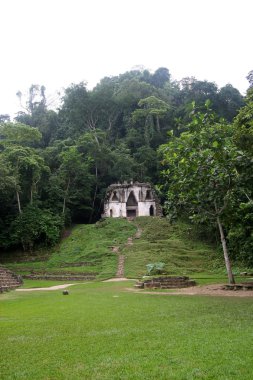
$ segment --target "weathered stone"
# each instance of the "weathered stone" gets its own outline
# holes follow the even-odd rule
[[[190,280],[188,277],[184,276],[169,276],[167,277],[160,277],[149,279],[144,279],[143,282],[138,281],[134,287],[139,288],[138,284],[143,284],[142,288],[153,289],[166,289],[183,288],[193,286],[197,285],[196,284],[195,280]]]
[[[24,279],[41,280],[48,280],[67,281],[88,281],[93,280],[95,279],[95,275],[88,275],[90,276],[82,275],[63,275],[65,274],[59,275],[44,274],[39,275],[33,274],[29,274],[31,275],[24,275],[23,277]]]
[[[126,217],[133,218],[137,216],[162,216],[162,211],[159,200],[154,190],[149,183],[142,183],[137,182],[133,183],[114,184],[109,187],[107,191],[104,203],[104,213],[101,217]]]
[[[138,288],[143,289],[144,287],[144,283],[142,282],[138,282],[140,283],[137,283],[133,286],[136,288]]]
[[[21,276],[17,275],[8,269],[3,267],[0,267],[0,290],[1,294],[2,292],[17,288],[18,287],[23,283]]]

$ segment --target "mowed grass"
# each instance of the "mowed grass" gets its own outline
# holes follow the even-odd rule
[[[68,296],[63,296],[61,291],[49,291],[24,293],[12,292],[0,295],[0,328],[1,344],[0,379],[51,380],[63,379],[72,380],[152,379],[181,380],[203,379],[222,380],[253,380],[253,350],[252,346],[253,330],[253,305],[252,298],[153,295],[138,294],[125,291],[126,287],[132,287],[133,282],[123,283],[95,283],[71,286]]]
[[[218,265],[222,265],[222,257],[215,249],[204,242],[195,238],[193,228],[188,224],[181,223],[170,225],[165,218],[138,217],[134,222],[142,231],[140,238],[134,240],[134,244],[126,247],[125,246],[123,251],[126,257],[125,266],[125,275],[130,278],[134,276],[140,277],[146,273],[146,265],[150,263],[163,262],[167,265],[165,268],[169,274],[180,275],[189,275],[204,272],[211,271],[215,268],[217,271],[217,258],[218,260]]]

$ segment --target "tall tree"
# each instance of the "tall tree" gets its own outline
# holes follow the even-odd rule
[[[162,88],[164,87],[166,83],[170,81],[170,74],[168,69],[163,67],[159,67],[151,77],[151,85],[152,83],[155,87]]]
[[[228,277],[230,283],[234,283],[234,279],[229,258],[226,238],[224,228],[223,219],[224,213],[233,198],[233,191],[237,184],[237,175],[235,165],[235,149],[231,139],[233,132],[233,128],[229,125],[223,122],[219,122],[208,108],[205,113],[198,112],[193,114],[191,123],[188,126],[188,130],[182,133],[180,137],[171,136],[170,141],[161,147],[161,152],[163,156],[163,164],[165,168],[163,171],[163,178],[167,187],[167,213],[171,212],[174,208],[178,209],[183,208],[188,214],[191,219],[196,222],[202,222],[207,221],[216,223],[219,230]]]
[[[41,132],[42,136],[40,142],[40,146],[44,147],[48,146],[51,140],[55,138],[57,129],[59,125],[57,112],[48,109],[46,94],[46,90],[45,86],[35,85],[31,85],[28,92],[28,96],[24,95],[19,91],[17,95],[20,100],[20,106],[22,107],[22,111],[19,112],[15,120],[21,123],[37,128]],[[23,100],[24,97],[27,100]]]
[[[244,104],[243,97],[238,90],[231,85],[232,84],[227,84],[219,90],[218,97],[219,95],[219,107],[218,111],[220,116],[224,117],[227,121],[232,121],[239,111],[239,110]]]
[[[134,122],[139,122],[137,121],[143,122],[144,126],[144,136],[146,144],[149,145],[153,134],[155,133],[154,128],[159,135],[161,131],[160,124],[160,120],[165,117],[171,107],[164,101],[154,96],[151,96],[144,99],[141,99],[138,103],[139,108],[132,113],[132,117]]]

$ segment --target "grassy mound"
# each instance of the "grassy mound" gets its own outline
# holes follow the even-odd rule
[[[130,223],[125,219],[106,219],[95,224],[85,225],[78,225],[73,228],[70,235],[62,241],[56,249],[52,251],[47,261],[31,261],[16,263],[8,263],[8,267],[23,275],[31,273],[64,274],[74,273],[79,275],[84,274],[95,274],[97,279],[111,277],[115,275],[117,267],[117,255],[111,250],[115,245],[120,247],[126,243],[129,236],[135,235],[136,230],[136,226]]]
[[[125,273],[127,277],[139,277],[145,274],[146,270],[146,265],[150,263],[163,262],[167,265],[165,268],[169,274],[184,275],[195,273],[201,273],[213,268],[216,263],[218,253],[205,243],[195,238],[191,225],[180,223],[171,226],[165,218],[158,218],[140,217],[135,219],[134,223],[142,232],[140,238],[134,240],[134,244],[129,246],[124,247],[123,251],[126,257],[125,266]]]
[[[181,223],[170,225],[166,218],[152,217],[139,217],[130,222],[126,219],[110,218],[101,221],[95,224],[85,225],[78,225],[74,227],[68,237],[64,238],[58,246],[50,252],[43,252],[44,261],[40,261],[40,254],[27,261],[6,264],[9,268],[22,275],[33,273],[37,274],[58,275],[74,274],[80,276],[90,275],[98,279],[104,279],[115,276],[117,269],[118,257],[112,247],[119,247],[119,253],[125,255],[125,276],[129,278],[138,278],[146,274],[146,264],[164,261],[168,273],[174,275],[187,275],[198,280],[203,277],[210,282],[220,282],[220,278],[226,279],[222,255],[212,247],[196,238],[192,225]],[[133,237],[133,244],[127,244],[128,237]],[[137,233],[138,229],[142,233]]]

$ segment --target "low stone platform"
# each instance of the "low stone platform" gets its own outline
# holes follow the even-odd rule
[[[25,279],[38,280],[44,280],[63,281],[91,281],[95,279],[97,277],[94,275],[88,275],[68,274],[28,274],[30,275],[25,275],[21,276]]]
[[[166,277],[159,277],[148,279],[142,280],[144,281],[139,281],[135,284],[135,288],[144,289],[169,289],[184,288],[194,286],[197,284],[194,280],[190,280],[189,277],[183,276],[168,276]]]
[[[249,290],[253,290],[253,282],[244,282],[246,283],[234,284],[226,284],[223,289],[226,290],[235,290],[233,291],[240,290],[245,290],[245,291]]]

